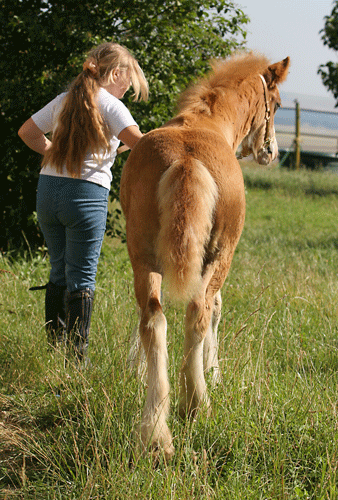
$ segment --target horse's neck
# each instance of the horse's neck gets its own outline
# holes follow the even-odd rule
[[[227,143],[235,154],[244,137],[249,133],[254,113],[245,114],[237,111],[238,109],[233,110],[229,110],[224,116],[215,116],[205,121],[205,127],[212,129],[222,135]]]
[[[219,103],[214,107],[213,111],[210,115],[198,114],[190,110],[185,110],[165,124],[164,127],[183,127],[204,129],[212,130],[223,136],[226,141],[233,151],[236,152],[243,139],[249,132],[253,118],[256,110],[250,105],[250,100],[235,93],[223,97],[223,103]]]
[[[225,138],[235,153],[236,151],[246,135],[249,133],[256,111],[255,107],[252,104],[252,96],[243,96],[236,94],[227,97],[227,103],[220,107],[221,121],[223,121],[223,131]]]

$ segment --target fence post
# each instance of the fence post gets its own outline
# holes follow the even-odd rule
[[[300,108],[299,103],[296,99],[295,102],[296,115],[295,120],[295,168],[298,170],[300,167]]]

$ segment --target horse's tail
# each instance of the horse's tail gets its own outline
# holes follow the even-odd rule
[[[171,297],[175,300],[186,301],[192,298],[202,280],[203,261],[206,247],[209,241],[213,223],[213,213],[215,208],[218,192],[217,185],[208,170],[199,160],[189,160],[190,164],[175,161],[162,176],[159,184],[158,195],[160,218],[160,228],[157,243],[157,256],[163,272],[164,281]]]

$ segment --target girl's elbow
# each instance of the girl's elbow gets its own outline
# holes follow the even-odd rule
[[[27,139],[27,127],[24,126],[26,125],[22,125],[18,131],[18,135],[22,141],[23,139],[24,143]]]

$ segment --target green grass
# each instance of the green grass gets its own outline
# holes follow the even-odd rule
[[[223,290],[223,314],[219,329],[222,383],[211,391],[212,415],[208,419],[202,412],[194,423],[182,421],[177,416],[178,374],[182,354],[184,311],[167,305],[169,360],[172,407],[170,422],[176,450],[172,463],[154,468],[149,457],[133,459],[133,431],[140,418],[145,388],[126,365],[130,337],[137,320],[131,270],[125,246],[117,241],[106,238],[99,267],[90,349],[92,370],[79,373],[72,368],[63,370],[61,354],[47,354],[43,320],[44,292],[29,292],[29,286],[47,282],[48,260],[43,249],[35,256],[13,261],[9,254],[1,257],[0,266],[0,499],[232,499],[338,499],[337,471],[338,459],[337,427],[338,337],[337,307],[338,299],[338,220],[337,176],[318,173],[294,172],[246,167],[244,173],[247,190],[247,212],[245,228],[234,257],[231,270]],[[61,388],[60,397],[56,396],[55,387]]]

